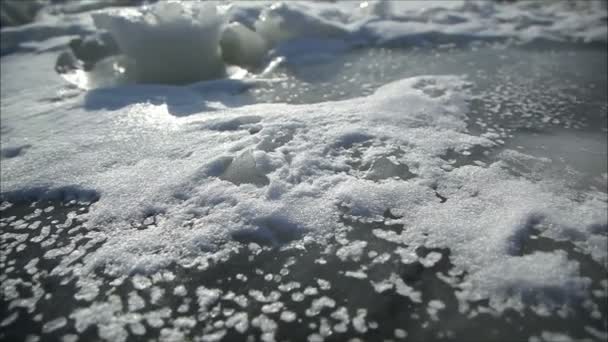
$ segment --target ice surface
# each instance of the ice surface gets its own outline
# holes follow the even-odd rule
[[[585,227],[606,222],[605,203],[591,198],[585,202],[575,202],[566,195],[556,195],[555,185],[511,178],[499,162],[488,167],[465,166],[448,173],[442,169],[444,155],[448,149],[460,151],[476,146],[493,146],[489,140],[467,134],[463,122],[466,111],[467,81],[455,76],[426,76],[407,79],[382,87],[366,98],[304,106],[259,104],[217,112],[196,113],[183,117],[173,116],[163,104],[128,105],[114,110],[96,110],[96,119],[89,119],[85,108],[68,110],[66,119],[35,118],[37,123],[27,129],[39,131],[28,142],[31,146],[25,154],[3,161],[2,166],[4,196],[17,196],[42,185],[49,189],[66,189],[55,194],[79,193],[78,188],[65,188],[74,184],[94,189],[100,198],[88,214],[89,225],[103,229],[108,240],[99,250],[85,257],[79,266],[85,272],[101,265],[111,266],[118,271],[151,270],[174,261],[185,262],[200,254],[213,252],[232,236],[254,241],[288,242],[302,232],[323,236],[340,227],[338,207],[343,207],[356,217],[378,218],[389,208],[408,226],[398,239],[437,247],[450,246],[456,265],[475,275],[517,257],[518,236],[525,233],[525,223],[530,215],[544,214],[555,232],[576,227],[583,235],[583,241],[593,235]],[[379,177],[367,179],[366,175],[384,170],[377,165],[381,159],[409,166],[408,180]],[[349,165],[344,152],[358,149],[363,161],[368,161],[372,171],[364,173]],[[157,215],[156,226],[143,230],[124,229],[129,223]],[[287,138],[270,145],[263,143],[279,131],[293,132]],[[403,155],[393,161],[388,158],[395,145],[404,146]],[[476,293],[497,283],[472,282]],[[434,183],[447,202],[441,204],[430,185]],[[8,116],[6,120],[18,130],[22,123]],[[549,283],[554,278],[541,278],[531,285]],[[253,135],[245,128],[251,124],[260,126]],[[77,105],[83,98],[73,98],[69,105]],[[74,134],[74,127],[87,134]],[[577,222],[569,221],[568,216],[578,217]],[[78,145],[67,145],[71,141],[79,141]]]
[[[499,262],[471,278],[471,283],[483,283],[482,290],[474,295],[480,298],[489,297],[494,301],[493,306],[501,309],[507,307],[522,309],[526,305],[560,306],[572,301],[581,300],[584,292],[589,283],[589,279],[577,276],[578,266],[576,262],[569,261],[564,253],[546,253],[539,252],[517,258],[512,258]],[[489,296],[483,291],[488,291],[494,294]],[[469,291],[465,287],[464,292]]]
[[[248,183],[261,186],[269,184],[268,178],[257,168],[255,158],[250,151],[245,151],[233,159],[220,176],[220,178],[227,180],[237,185],[244,183]]]
[[[188,86],[134,85],[105,89],[92,89],[110,84],[123,56],[107,57],[95,40],[82,40],[82,49],[58,63],[58,47],[69,43],[73,33],[89,34],[94,30],[88,13],[72,17],[74,28],[68,23],[56,24],[51,14],[37,23],[2,31],[2,39],[12,46],[2,58],[2,129],[1,198],[9,201],[49,199],[95,201],[79,218],[85,220],[83,243],[65,241],[48,225],[7,218],[16,231],[39,231],[28,240],[49,247],[40,258],[59,259],[51,274],[76,277],[76,298],[90,304],[67,317],[44,321],[47,332],[75,322],[78,333],[95,324],[104,340],[126,340],[129,332],[146,334],[146,327],[163,329],[163,337],[180,339],[181,331],[164,326],[175,314],[165,306],[143,313],[148,304],[159,306],[173,293],[183,299],[177,312],[187,313],[193,294],[198,317],[217,316],[215,303],[231,298],[244,310],[251,301],[261,301],[264,313],[253,317],[244,312],[226,313],[225,325],[242,332],[255,325],[269,341],[277,331],[277,321],[292,322],[300,317],[278,298],[304,303],[311,318],[331,309],[341,321],[333,330],[346,330],[351,322],[335,297],[324,291],[339,289],[341,285],[317,280],[319,288],[280,282],[281,269],[263,276],[268,286],[276,282],[281,293],[249,289],[248,296],[225,293],[214,287],[161,289],[158,270],[174,265],[204,273],[213,261],[224,260],[242,244],[253,257],[265,249],[260,245],[297,248],[305,260],[311,242],[324,246],[341,261],[356,263],[355,268],[340,270],[350,281],[371,283],[380,294],[392,291],[415,304],[431,299],[393,272],[381,278],[360,264],[369,257],[377,265],[391,260],[406,265],[417,263],[427,270],[448,261],[446,256],[434,250],[423,257],[416,254],[417,247],[446,249],[460,279],[454,282],[462,306],[484,300],[495,310],[534,308],[539,313],[586,300],[590,285],[579,262],[560,251],[525,253],[531,240],[541,237],[570,242],[601,265],[607,262],[605,172],[598,172],[606,152],[599,133],[498,134],[499,130],[473,132],[471,121],[475,98],[471,91],[477,80],[451,74],[407,77],[350,99],[301,105],[256,103],[245,90],[264,82],[221,80]],[[367,44],[412,44],[497,39],[606,42],[605,2],[542,4],[523,2],[512,4],[454,1],[417,7],[408,2],[283,3],[270,7],[263,3],[236,3],[230,8],[169,2],[143,8],[110,9],[92,13],[97,27],[110,31],[122,53],[137,65],[132,70],[140,83],[184,83],[227,76],[226,63],[255,69],[276,56],[287,65],[331,63],[340,51]],[[92,90],[85,94],[66,87],[52,70],[52,65],[75,67],[72,57],[91,62],[92,72],[82,80],[70,81]],[[401,246],[394,251],[383,251],[364,237],[346,240],[343,232],[351,230],[354,222],[366,228],[381,221],[392,229],[368,229],[371,235]],[[103,303],[96,299],[105,289],[95,275],[100,270],[148,295],[107,295]],[[1,288],[14,306],[32,310],[45,292],[38,288],[31,298],[19,299],[16,283],[8,281]],[[599,179],[592,188],[576,186],[556,175],[563,164]],[[365,333],[374,326],[364,308],[351,315],[353,329]],[[25,248],[25,237],[9,233],[11,251]],[[427,308],[440,317],[442,303],[434,299]],[[311,338],[322,338],[329,330],[322,320],[318,329]],[[227,331],[219,327],[205,338],[220,339]],[[38,260],[25,267],[27,273],[36,273]],[[60,227],[70,227],[75,214],[71,215]],[[391,330],[398,339],[411,332]],[[1,322],[8,325],[18,317],[9,316]],[[193,317],[185,317],[180,324],[189,326]],[[49,25],[55,30],[36,35]],[[327,264],[327,254],[317,264]]]

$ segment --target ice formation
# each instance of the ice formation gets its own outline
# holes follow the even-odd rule
[[[344,206],[355,216],[376,218],[389,208],[413,229],[406,229],[399,239],[434,246],[451,246],[456,264],[475,274],[510,255],[523,221],[533,214],[546,214],[557,233],[560,229],[574,227],[587,234],[586,227],[607,222],[602,201],[591,198],[586,202],[576,203],[566,197],[555,197],[550,184],[541,185],[509,178],[498,162],[490,167],[466,166],[449,173],[442,170],[443,161],[440,157],[449,149],[464,151],[474,146],[493,146],[492,141],[464,133],[462,114],[467,110],[463,98],[465,81],[455,76],[428,76],[408,79],[383,87],[367,98],[299,107],[280,104],[260,104],[224,111],[180,118],[173,117],[163,105],[136,105],[125,108],[117,118],[111,111],[94,120],[83,120],[84,110],[71,110],[69,119],[44,123],[58,128],[50,136],[41,130],[25,154],[2,162],[4,196],[9,200],[55,189],[64,189],[56,194],[84,196],[78,188],[91,188],[98,199],[87,216],[89,226],[105,227],[108,242],[97,251],[85,257],[84,272],[100,265],[112,265],[122,272],[150,270],[173,261],[187,260],[200,251],[215,251],[218,243],[241,231],[251,231],[251,239],[260,234],[271,241],[287,241],[303,232],[322,236],[339,227],[337,207]],[[399,161],[418,177],[406,181],[388,178],[377,181],[358,177],[341,152],[361,145],[362,162],[375,165],[389,154],[393,146],[408,146]],[[261,129],[255,136],[238,126],[218,125],[217,120],[248,122],[253,112]],[[151,215],[158,215],[157,227],[141,231],[120,228]],[[82,141],[58,160],[53,151],[67,138]],[[269,146],[265,143],[278,131],[293,131],[289,139]],[[451,200],[440,204],[429,184],[439,181],[437,191]],[[436,97],[426,94],[428,87],[442,88],[443,95]],[[216,120],[215,128],[201,130],[202,123]],[[147,123],[153,112],[161,125]],[[88,133],[74,137],[70,132],[77,128]],[[32,163],[38,165],[53,164],[53,168],[31,167]],[[93,156],[86,146],[98,146]],[[605,261],[606,255],[598,251],[597,258]],[[579,222],[571,222],[567,216],[579,217]],[[400,110],[407,102],[408,112]]]
[[[571,136],[566,133],[510,136],[497,125],[475,131],[471,122],[475,109],[492,114],[471,91],[475,81],[462,75],[411,75],[349,98],[304,104],[256,103],[249,88],[266,83],[221,80],[185,86],[131,85],[82,93],[66,86],[53,72],[58,49],[70,43],[74,31],[88,36],[99,27],[110,32],[124,56],[92,57],[92,75],[72,74],[83,89],[113,84],[103,77],[118,72],[123,57],[129,59],[138,83],[183,83],[226,77],[229,63],[259,70],[267,62],[320,65],[352,47],[502,40],[606,43],[606,8],[603,2],[537,4],[533,3],[443,2],[420,8],[406,2],[329,3],[236,3],[232,7],[168,2],[137,8],[105,9],[71,16],[76,29],[47,13],[46,19],[21,28],[3,29],[1,38],[11,43],[2,59],[2,115],[1,210],[10,210],[13,203],[46,199],[75,206],[35,208],[25,217],[1,217],[7,253],[20,253],[33,244],[45,252],[22,267],[30,275],[51,259],[55,263],[49,274],[74,284],[80,307],[65,317],[44,318],[41,330],[50,334],[72,324],[79,334],[96,325],[102,340],[122,341],[158,328],[165,340],[183,340],[187,331],[203,320],[213,321],[204,338],[217,341],[232,331],[260,330],[262,340],[273,341],[280,322],[289,323],[311,318],[309,340],[321,340],[334,332],[354,331],[364,334],[379,328],[364,300],[353,291],[351,301],[361,307],[347,310],[335,293],[343,284],[329,282],[329,276],[371,286],[379,295],[395,294],[408,303],[422,303],[431,320],[437,320],[448,305],[424,288],[416,287],[405,276],[434,272],[450,262],[453,268],[436,276],[455,291],[461,313],[479,315],[476,304],[485,300],[495,312],[530,308],[543,315],[582,301],[594,315],[602,317],[588,298],[592,286],[581,258],[604,266],[608,262],[606,189],[572,185],[570,174],[595,175],[599,164],[577,155],[606,157],[598,133]],[[241,293],[196,282],[174,286],[170,266],[202,274],[232,257],[243,257],[233,264],[242,268],[233,279]],[[2,294],[11,307],[33,312],[49,293],[33,282],[31,296],[21,298],[19,279],[7,276],[22,271],[12,263],[1,261],[8,269],[2,280]],[[253,260],[268,251],[295,252],[273,271],[252,269]],[[301,272],[298,261],[317,271],[330,264],[344,266],[306,284],[288,278]],[[556,244],[570,242],[576,251],[529,251],[534,239],[550,239]],[[391,328],[390,335],[402,339],[415,332]],[[63,222],[44,220],[61,210],[67,212]],[[106,289],[130,288],[124,298]],[[0,324],[7,327],[18,319],[10,314]],[[101,272],[112,279],[109,285],[96,276]],[[71,67],[70,55],[60,66]],[[272,83],[292,91],[288,83]],[[260,306],[255,316],[246,309]],[[306,308],[296,313],[294,302]],[[497,96],[492,104],[508,102]],[[605,185],[606,173],[597,177]],[[561,138],[577,143],[561,144]]]
[[[107,30],[112,34],[122,53],[135,60],[137,81],[145,83],[170,83],[183,84],[205,79],[218,78],[225,75],[219,45],[223,20],[217,13],[214,5],[187,6],[174,2],[160,2],[148,10],[119,9],[115,12],[94,14],[93,19],[98,28]]]
[[[372,44],[390,45],[401,44],[440,43],[473,39],[490,41],[513,39],[524,42],[532,40],[606,42],[605,31],[602,27],[602,2],[591,1],[580,9],[572,10],[562,3],[556,3],[544,11],[534,4],[524,3],[511,6],[479,2],[441,2],[432,6],[418,6],[397,1],[343,2],[333,6],[291,2],[268,4],[239,3],[221,7],[217,10],[215,5],[184,1],[160,2],[138,8],[124,8],[100,10],[92,14],[94,24],[97,29],[108,31],[117,43],[121,53],[130,58],[132,63],[119,62],[127,71],[126,78],[136,82],[182,84],[227,77],[226,65],[238,65],[254,71],[268,61],[270,55],[286,55],[299,62],[320,58],[326,49],[330,54],[337,49]],[[113,82],[121,84],[123,75],[113,75],[111,70],[93,70],[87,77],[98,78],[100,73],[118,79]],[[73,76],[66,79],[82,87],[83,81],[73,80]],[[99,82],[93,87],[108,86],[112,82]],[[13,39],[7,39],[6,45],[13,49]]]
[[[258,66],[262,63],[268,48],[268,42],[256,32],[237,22],[232,22],[224,28],[221,38],[220,45],[223,59],[228,63],[237,65],[253,67]]]

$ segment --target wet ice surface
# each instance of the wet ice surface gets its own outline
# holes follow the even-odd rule
[[[557,252],[563,257],[580,264],[580,274],[590,280],[588,291],[593,294],[589,299],[564,303],[564,309],[549,315],[542,306],[493,314],[486,300],[473,301],[464,315],[455,287],[466,277],[466,272],[454,269],[448,249],[418,247],[404,260],[400,250],[409,246],[384,240],[377,232],[399,232],[404,226],[392,223],[396,217],[387,210],[382,219],[365,223],[349,217],[347,209],[341,217],[346,226],[332,240],[322,245],[314,241],[280,249],[251,244],[232,247],[229,253],[200,265],[183,266],[174,264],[155,272],[144,274],[118,275],[97,270],[95,279],[82,283],[77,278],[53,273],[58,264],[74,263],[103,244],[105,239],[98,231],[82,228],[79,216],[86,213],[90,203],[73,201],[68,202],[46,201],[10,205],[5,201],[2,212],[3,244],[10,251],[3,259],[3,311],[11,313],[2,322],[4,337],[9,340],[34,339],[39,336],[44,340],[91,339],[97,336],[109,340],[180,340],[195,336],[205,336],[204,340],[242,340],[250,336],[257,340],[299,340],[302,335],[314,340],[340,341],[355,338],[366,340],[391,339],[501,341],[506,336],[514,340],[526,340],[531,336],[542,337],[550,332],[567,334],[573,338],[602,339],[606,319],[608,288],[604,275],[606,268],[581,252],[570,242],[559,242],[543,237],[534,229],[521,241],[521,257]],[[142,225],[135,224],[131,229],[151,229],[155,224],[150,220]],[[534,296],[551,294],[548,289],[546,293],[529,294]],[[358,243],[361,248],[349,248]]]
[[[50,39],[30,52],[2,56],[2,180],[0,280],[2,284],[0,338],[10,340],[167,340],[310,340],[433,340],[500,341],[607,340],[608,307],[606,193],[607,172],[606,129],[606,45],[544,41],[523,45],[466,38],[463,44],[412,44],[411,38],[378,46],[346,47],[333,41],[311,41],[284,47],[285,55],[262,79],[208,81],[187,86],[145,85],[100,88],[82,92],[69,85],[51,70],[64,43]],[[275,12],[295,15],[294,26],[316,24],[327,34],[327,23],[280,6]],[[463,22],[458,11],[444,18],[437,10],[437,22]],[[573,35],[594,33],[581,28]]]

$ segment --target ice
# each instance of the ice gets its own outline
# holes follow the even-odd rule
[[[316,279],[318,285],[321,290],[328,290],[331,288],[331,284],[329,281],[322,279]]]
[[[365,323],[365,319],[367,315],[367,311],[364,309],[359,309],[358,311],[357,309],[357,314],[352,320],[352,324],[356,331],[360,333],[365,333],[368,329]]]
[[[208,289],[203,286],[199,286],[196,291],[197,297],[198,297],[199,311],[204,312],[208,310],[209,306],[219,299],[221,291],[217,289]]]
[[[289,292],[292,290],[300,288],[301,285],[299,283],[295,282],[290,282],[290,283],[278,285],[278,289],[284,292]]]
[[[165,83],[182,84],[202,80],[222,77],[225,73],[219,45],[224,19],[217,12],[215,6],[209,4],[188,6],[175,2],[162,2],[140,10],[126,9],[114,10],[92,14],[96,26],[111,33],[122,53],[135,60],[136,77],[139,82],[148,83]]]
[[[365,28],[376,38],[386,43],[415,43],[424,38],[440,43],[449,36],[463,38],[477,38],[491,40],[500,39],[509,36],[526,41],[535,40],[561,40],[606,41],[606,34],[599,34],[596,24],[605,16],[605,5],[598,1],[592,1],[580,6],[579,11],[571,11],[568,4],[564,2],[555,2],[553,6],[543,7],[538,3],[524,2],[511,6],[499,3],[483,2],[461,2],[457,1],[430,3],[421,6],[395,1],[383,6],[369,7],[384,19],[371,22]],[[387,7],[390,7],[389,15],[384,14]],[[431,30],[435,35],[430,35]],[[370,12],[367,8],[364,12]]]
[[[252,325],[259,328],[263,332],[262,336],[262,340],[266,341],[270,341],[274,340],[274,335],[278,327],[276,322],[265,315],[262,314],[252,319],[251,322]]]
[[[223,58],[227,63],[244,66],[255,67],[260,65],[268,49],[266,40],[256,32],[237,22],[233,22],[226,26],[223,31],[220,44]]]
[[[605,4],[598,2],[579,3],[577,11],[568,11],[565,4],[448,2],[418,7],[406,2],[330,3],[237,4],[228,12],[209,4],[163,2],[145,7],[101,10],[93,13],[97,27],[109,31],[123,55],[115,56],[109,42],[86,21],[90,13],[74,16],[74,30],[66,24],[39,36],[32,34],[52,23],[52,16],[30,26],[1,31],[19,54],[2,56],[2,201],[53,199],[94,202],[84,215],[87,245],[57,244],[57,233],[21,218],[10,226],[25,231],[41,230],[33,237],[6,235],[15,251],[26,249],[25,239],[48,249],[42,257],[62,259],[52,273],[76,277],[76,298],[90,305],[69,315],[79,333],[95,325],[103,339],[127,340],[127,326],[135,335],[148,332],[141,322],[162,330],[163,337],[182,339],[170,308],[144,313],[148,299],[156,308],[172,294],[180,297],[180,315],[198,303],[201,315],[215,315],[214,304],[230,300],[244,309],[258,305],[268,316],[227,310],[225,325],[243,333],[252,325],[263,331],[262,339],[273,340],[278,321],[293,322],[299,316],[289,304],[303,305],[315,317],[342,304],[337,297],[319,296],[341,288],[339,282],[316,279],[317,288],[278,279],[294,269],[265,271],[264,286],[277,285],[278,291],[249,288],[249,298],[209,287],[161,289],[159,269],[173,265],[205,272],[210,265],[225,259],[241,246],[252,256],[295,248],[307,259],[311,242],[324,246],[335,239],[339,244],[328,247],[340,260],[361,266],[335,272],[351,281],[371,284],[378,293],[395,293],[416,304],[431,299],[391,271],[382,278],[360,263],[386,265],[395,252],[404,265],[419,263],[428,271],[448,261],[438,251],[421,258],[415,253],[418,247],[445,249],[462,280],[454,284],[462,303],[486,300],[495,310],[555,310],[586,299],[590,284],[578,263],[561,251],[527,253],[527,243],[536,236],[572,242],[580,253],[606,263],[606,198],[601,189],[606,183],[604,136],[598,133],[518,133],[509,138],[496,133],[477,134],[471,127],[472,86],[484,87],[483,80],[451,74],[407,77],[345,100],[298,105],[254,102],[248,89],[271,83],[219,80],[186,86],[144,85],[113,86],[118,74],[134,73],[136,81],[147,83],[185,83],[227,77],[227,64],[237,64],[257,73],[270,58],[278,57],[269,75],[302,64],[324,64],[353,47],[401,42],[417,46],[432,42],[500,39],[605,42]],[[346,241],[341,234],[351,229],[346,220],[365,226],[391,223],[398,228],[370,230],[372,235],[402,247],[388,252],[361,237]],[[345,331],[353,316],[353,328],[363,334],[375,324],[366,322],[366,311],[348,312],[343,306],[331,314],[342,321],[333,331]],[[107,298],[103,284],[95,278],[100,271],[145,293],[130,292],[125,301],[114,294]],[[38,288],[32,298],[19,298],[15,284],[3,281],[2,289],[14,306],[32,310],[45,293]],[[594,189],[573,186],[563,174],[590,175]],[[52,72],[53,65],[65,69],[64,77],[89,92],[72,91]],[[423,303],[433,317],[445,308],[442,301]],[[315,256],[317,267],[332,265],[333,255]],[[332,332],[321,316],[318,339]],[[53,50],[72,41],[72,55]],[[223,337],[227,330],[219,329],[204,338],[211,340]],[[256,278],[239,274],[236,278],[245,286]],[[35,274],[38,266],[30,263],[24,270]],[[394,336],[405,339],[407,332],[397,329]],[[31,33],[37,42],[20,42]],[[287,88],[292,85],[279,82],[270,85]],[[85,36],[74,41],[73,32]]]
[[[428,314],[432,317],[433,320],[438,320],[438,315],[437,317],[438,312],[444,309],[445,305],[442,301],[438,300],[430,300],[428,304],[427,310]]]
[[[350,215],[366,218],[382,217],[387,208],[413,228],[397,239],[414,243],[423,239],[432,246],[449,246],[453,251],[454,262],[474,274],[509,256],[521,225],[530,213],[543,212],[556,224],[552,231],[558,235],[562,227],[579,227],[586,242],[591,235],[584,227],[605,222],[601,201],[576,204],[566,197],[556,197],[550,183],[544,185],[510,177],[499,163],[487,167],[465,166],[448,173],[441,169],[443,155],[449,149],[464,150],[473,146],[493,146],[490,140],[465,133],[466,81],[456,76],[429,76],[406,79],[386,86],[366,98],[302,106],[259,104],[217,112],[197,113],[181,117],[172,116],[162,104],[128,105],[114,109],[96,109],[97,118],[83,120],[84,108],[67,112],[74,120],[44,119],[32,127],[57,127],[54,136],[41,132],[42,141],[30,140],[27,152],[2,164],[4,196],[82,196],[86,191],[69,185],[86,184],[94,188],[99,199],[87,214],[90,224],[103,227],[108,239],[107,245],[84,258],[84,270],[112,263],[121,273],[133,270],[150,271],[188,255],[212,252],[224,240],[264,241],[274,244],[288,243],[306,234],[322,236],[340,227],[337,206],[348,208]],[[338,151],[360,150],[362,160],[370,163],[372,172],[380,172],[377,159],[408,166],[407,181],[382,176],[370,181],[349,166]],[[132,221],[152,215],[161,215],[156,227],[140,231],[120,229]],[[564,223],[560,213],[583,213],[584,221]],[[403,158],[388,157],[394,145],[407,146]],[[441,204],[429,186],[430,182],[438,183],[437,191],[449,200]],[[48,180],[47,190],[35,190],[39,179]],[[260,130],[252,135],[246,128],[254,123]],[[59,146],[65,146],[65,152],[51,160]],[[285,138],[275,139],[277,132],[291,131]],[[172,89],[176,94],[187,94],[190,90]],[[87,148],[77,146],[95,146],[95,155]],[[88,134],[73,134],[75,127]],[[73,105],[83,100],[76,98],[68,101]],[[81,141],[80,145],[65,145],[71,141]],[[57,165],[51,168],[29,165]],[[259,143],[273,140],[272,145]]]
[[[347,245],[342,247],[336,251],[336,255],[342,260],[345,261],[351,259],[355,261],[359,261],[359,260],[363,254],[364,250],[368,243],[364,241],[354,241]]]
[[[307,11],[307,8],[299,4],[285,3],[277,3],[265,9],[260,15],[258,21],[255,22],[255,29],[272,45],[291,39],[321,36],[325,38],[329,37],[344,36],[347,31],[341,24],[329,21],[317,15],[313,12]]]
[[[306,310],[306,315],[309,316],[316,316],[325,308],[334,308],[335,306],[335,301],[328,297],[324,296],[313,300],[310,308]]]
[[[47,322],[43,325],[42,330],[42,331],[46,333],[51,332],[60,328],[61,328],[66,325],[67,321],[68,320],[64,317],[60,317],[53,320]]]
[[[525,132],[517,133],[506,148],[523,149],[530,155],[537,157],[535,164],[531,161],[525,162],[522,166],[533,168],[532,172],[538,177],[548,178],[557,173],[571,173],[573,181],[595,185],[599,189],[606,188],[606,181],[601,175],[606,173],[608,169],[603,159],[608,153],[606,134],[579,132],[575,133],[565,130],[554,130],[550,132]],[[576,179],[576,173],[582,173],[585,179]],[[546,158],[546,163],[541,163],[538,158]],[[517,163],[516,158],[510,158],[513,162]]]
[[[91,12],[96,28],[109,31],[114,40],[100,39],[108,36],[97,33],[71,40],[72,53],[88,70],[109,54],[119,53],[114,46],[115,40],[121,53],[129,57],[129,61],[119,60],[118,65],[127,72],[118,74],[106,66],[116,64],[114,59],[88,73],[76,67],[77,75],[67,75],[66,80],[86,89],[124,83],[126,79],[134,82],[184,84],[203,80],[223,78],[232,75],[226,64],[235,64],[254,71],[268,61],[270,56],[287,58],[287,63],[306,64],[332,60],[336,53],[363,44],[395,44],[418,45],[430,42],[485,40],[489,41],[515,39],[522,41],[546,40],[563,41],[605,42],[605,8],[600,1],[590,1],[573,12],[561,3],[544,8],[538,4],[520,3],[509,6],[491,3],[485,4],[455,1],[449,4],[439,2],[411,5],[388,1],[352,2],[316,5],[292,2],[262,3],[238,3],[228,6],[220,6],[184,1],[161,2],[137,8],[112,8]],[[18,49],[22,38],[16,37],[7,49]],[[82,81],[88,78],[96,78],[104,81]]]
[[[230,316],[226,321],[226,326],[230,328],[234,326],[234,329],[241,333],[243,333],[248,329],[249,323],[248,317],[247,313],[243,312],[239,313],[237,313]],[[283,317],[283,315],[280,316]]]
[[[385,157],[381,157],[373,162],[370,168],[367,172],[365,176],[368,179],[374,180],[378,180],[395,177],[399,177],[405,179],[411,178],[416,176],[409,172],[407,165],[397,164],[394,163],[389,159]]]
[[[266,185],[269,183],[268,179],[256,166],[256,162],[251,152],[252,151],[245,151],[233,159],[220,176],[221,179],[227,180],[237,185],[248,183],[260,186]]]
[[[9,315],[0,322],[0,326],[4,327],[11,324],[12,323],[17,319],[19,315],[18,312],[15,312]]]
[[[142,297],[140,297],[136,292],[132,292],[129,294],[128,303],[129,311],[136,311],[144,308],[145,306],[145,302]]]
[[[399,339],[405,339],[407,336],[407,332],[405,330],[401,329],[395,329],[394,334],[395,337]]]
[[[367,278],[367,274],[365,272],[361,271],[347,271],[343,274],[345,274],[345,276],[354,278],[359,279],[365,279]]]
[[[261,311],[266,314],[270,314],[279,312],[283,307],[284,306],[283,303],[279,302],[274,302],[276,303],[268,304],[262,306]]]
[[[482,292],[474,294],[484,298],[484,292],[489,291],[493,293],[491,297],[492,306],[501,310],[508,308],[521,309],[525,304],[530,305],[559,306],[569,302],[579,300],[589,284],[589,279],[577,276],[579,265],[575,262],[569,261],[564,253],[551,253],[537,252],[533,254],[504,260],[497,263],[472,277],[470,282],[481,284]],[[466,288],[462,292],[469,292]]]

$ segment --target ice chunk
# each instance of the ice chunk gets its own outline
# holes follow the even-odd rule
[[[224,30],[220,41],[223,59],[228,63],[237,65],[254,67],[259,65],[266,54],[267,44],[265,40],[256,32],[237,22],[233,22],[226,26]]]
[[[85,218],[108,239],[78,264],[64,265],[60,271],[87,274],[99,266],[112,267],[117,273],[146,272],[174,263],[190,265],[203,262],[213,251],[224,251],[225,242],[248,230],[243,242],[259,239],[271,244],[293,243],[305,233],[319,242],[344,228],[341,215],[363,221],[382,220],[388,208],[405,227],[389,237],[397,243],[450,249],[450,261],[472,277],[504,260],[517,257],[510,248],[530,213],[542,212],[552,224],[550,230],[559,232],[563,227],[580,228],[582,251],[590,252],[591,224],[605,225],[605,208],[605,201],[585,209],[586,203],[570,200],[570,190],[513,176],[503,169],[506,163],[458,167],[449,173],[441,169],[447,149],[458,151],[490,142],[466,132],[467,92],[462,89],[466,82],[458,76],[425,76],[402,80],[378,89],[372,96],[349,100],[305,105],[263,104],[201,112],[195,110],[199,103],[189,87],[156,87],[151,104],[128,105],[133,93],[150,87],[124,87],[104,98],[104,102],[124,102],[120,105],[82,109],[82,99],[75,98],[58,105],[63,115],[20,115],[20,101],[31,94],[3,88],[3,119],[13,130],[7,136],[13,145],[27,131],[32,148],[20,156],[1,162],[3,198],[15,191],[22,196],[44,179],[52,190],[75,184],[87,185],[99,195]],[[353,165],[357,160],[368,166],[383,156],[393,163],[407,164],[418,176],[406,182],[392,178],[375,181],[362,178]],[[15,83],[21,79],[10,70],[21,70],[19,59],[3,59],[3,78]],[[130,229],[130,222],[141,220],[153,213],[162,216],[155,227],[142,230]],[[494,291],[491,283],[472,282],[469,300],[477,300],[476,292],[491,297]],[[417,295],[396,281],[376,285],[378,292],[393,289],[416,299]],[[174,97],[184,106],[195,107],[188,116],[178,117],[167,111]],[[361,244],[344,255],[349,259],[367,255],[369,247]],[[263,129],[252,135],[246,128],[263,124]],[[278,185],[270,196],[265,181]],[[307,300],[302,293],[292,293],[293,300]],[[561,216],[573,217],[564,224],[554,218]],[[436,192],[449,199],[443,203],[437,200]],[[397,145],[400,149],[399,156],[392,159]],[[86,298],[95,300],[96,292]]]
[[[407,336],[407,332],[405,330],[401,329],[395,329],[394,332],[394,336],[399,339],[405,339]]]
[[[267,185],[269,182],[268,178],[256,167],[256,162],[251,151],[245,151],[234,158],[220,177],[222,179],[227,180],[237,185],[247,183],[260,186]]]
[[[262,245],[279,245],[300,238],[305,232],[305,231],[284,217],[275,214],[268,217],[259,218],[255,220],[258,227],[255,229],[246,229],[240,230],[232,234],[233,239],[240,242],[245,243],[251,242],[258,243]]]
[[[42,328],[43,333],[49,333],[61,328],[65,326],[68,320],[64,317],[60,317],[45,323]]]
[[[348,245],[342,247],[336,251],[336,255],[343,261],[351,259],[358,262],[363,254],[364,250],[368,243],[364,241],[354,241]]]
[[[379,180],[388,178],[397,177],[404,179],[408,179],[414,177],[415,175],[411,173],[406,165],[393,163],[391,160],[385,157],[381,157],[375,161],[367,172],[365,178],[373,180]]]
[[[319,314],[324,308],[334,308],[336,304],[336,302],[332,299],[326,296],[324,296],[317,299],[314,299],[311,304],[310,308],[306,310],[306,316],[315,316]]]
[[[248,329],[249,325],[248,314],[244,312],[238,312],[240,313],[236,313],[229,317],[226,321],[226,326],[229,328],[233,328],[237,331],[241,333],[243,333]]]
[[[308,37],[321,37],[328,38],[346,35],[347,31],[340,23],[332,22],[314,14],[314,12],[308,11],[299,4],[277,3],[262,11],[259,18],[255,23],[255,29],[269,42],[274,45],[280,42],[295,38]]]
[[[284,310],[286,311],[281,312],[280,317],[281,320],[287,322],[291,322],[295,321],[297,317],[296,313],[293,312],[288,310]]]
[[[110,32],[122,52],[135,61],[136,69],[135,73],[138,81],[148,83],[169,83],[180,84],[221,77],[225,75],[225,68],[219,46],[224,18],[218,14],[214,4],[208,4],[163,2],[135,9],[113,9],[92,14],[95,25]]]

